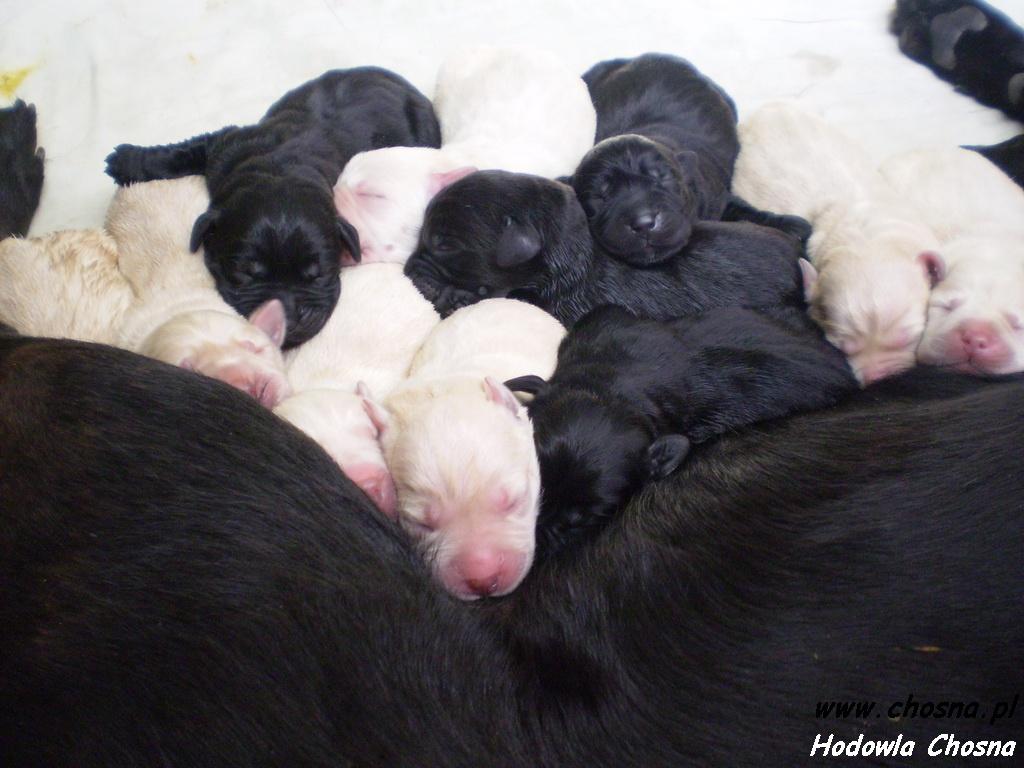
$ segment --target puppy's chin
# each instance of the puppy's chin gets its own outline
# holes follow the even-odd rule
[[[618,218],[593,232],[595,240],[600,246],[617,260],[635,267],[651,267],[667,262],[675,256],[686,246],[692,234],[693,220],[671,214],[661,214],[668,221],[660,226],[657,232],[638,234],[626,223],[627,219]]]
[[[515,290],[514,286],[495,286],[488,283],[497,282],[486,276],[474,274],[454,278],[436,264],[436,259],[419,250],[413,254],[407,262],[404,271],[416,287],[442,317],[446,317],[461,308],[489,298],[506,298]],[[464,255],[460,257],[467,261],[473,257]]]

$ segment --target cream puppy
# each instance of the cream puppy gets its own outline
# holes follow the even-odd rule
[[[947,268],[945,278],[932,292],[926,329],[916,354],[920,363],[935,365],[952,365],[965,372],[989,376],[1024,371],[1024,190],[984,157],[966,149],[952,148],[916,151],[895,156],[882,164],[880,171],[902,197],[914,203],[941,240]]]
[[[410,377],[381,404],[366,398],[367,410],[379,430],[383,451],[397,488],[399,519],[408,532],[421,539],[431,559],[435,574],[451,593],[466,600],[510,593],[524,578],[533,560],[535,527],[539,503],[539,468],[527,411],[501,382],[529,372],[547,378],[553,371],[564,328],[548,314],[529,304],[507,299],[490,299],[459,310],[436,326],[411,364]]]
[[[391,261],[403,263],[415,249],[426,206],[437,191],[476,169],[500,169],[552,177],[570,175],[584,154],[593,146],[597,118],[585,82],[551,53],[539,51],[481,47],[468,49],[447,59],[440,69],[433,102],[442,130],[442,148],[387,148],[358,154],[347,163],[334,190],[337,209],[359,232],[362,261]]]
[[[30,239],[8,238],[0,241],[0,321],[12,326],[23,335],[65,338],[109,344],[117,343],[117,329],[135,298],[131,287],[119,269],[117,246],[107,233],[97,229],[63,231]]]
[[[189,251],[189,235],[193,222],[208,206],[208,195],[203,178],[195,176],[172,180],[151,182],[119,188],[107,213],[106,227],[117,244],[118,266],[137,298],[126,312],[120,326],[116,345],[220,379],[250,394],[271,408],[290,393],[280,349],[286,327],[283,306],[276,300],[263,304],[247,321],[227,305],[217,291],[201,255]]]
[[[924,329],[930,289],[945,271],[937,239],[913,205],[903,202],[878,171],[866,151],[850,138],[817,117],[788,104],[771,104],[760,109],[740,126],[741,149],[733,182],[733,192],[757,207],[802,216],[815,228],[808,245],[809,262],[802,262],[805,292],[814,319],[823,327],[829,340],[843,350],[860,381],[865,385],[913,366],[915,351]]]
[[[342,288],[339,301],[326,325],[313,339],[285,354],[285,365],[294,392],[274,409],[276,414],[292,423],[320,444],[342,469],[389,517],[397,516],[395,487],[380,447],[377,429],[363,405],[363,396],[387,397],[407,374],[413,357],[440,318],[432,306],[403,273],[399,264],[370,264],[341,270]]]

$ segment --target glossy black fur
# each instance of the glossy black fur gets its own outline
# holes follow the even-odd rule
[[[589,219],[595,239],[613,256],[639,266],[659,263],[673,256],[685,245],[697,220],[718,220],[726,207],[735,159],[739,151],[736,108],[729,95],[686,60],[671,55],[650,53],[631,59],[616,59],[599,63],[583,74],[597,113],[596,146],[581,162],[573,177],[573,185]]]
[[[776,230],[747,223],[699,222],[680,256],[653,267],[639,268],[614,259],[593,242],[583,210],[571,188],[556,181],[500,171],[484,171],[471,174],[441,191],[428,206],[418,248],[406,264],[406,272],[442,315],[489,296],[513,296],[538,304],[569,327],[592,309],[603,304],[617,304],[638,315],[663,320],[699,313],[720,306],[803,306],[798,260],[803,251],[798,241]]]
[[[26,235],[39,204],[44,178],[44,152],[42,148],[37,149],[36,116],[35,107],[17,99],[12,106],[0,109],[0,238]]]
[[[277,298],[283,301],[289,321],[285,347],[296,346],[316,334],[329,317],[339,295],[338,277],[343,251],[359,260],[358,233],[336,211],[331,190],[346,163],[356,153],[389,146],[439,146],[440,132],[430,101],[399,75],[374,66],[330,71],[282,96],[256,125],[239,128],[232,126],[173,145],[154,147],[119,145],[107,159],[107,172],[120,184],[205,173],[211,196],[210,209],[198,219],[192,234],[193,251],[203,245],[206,262],[224,299],[245,316],[268,299]]]
[[[995,145],[985,146],[975,146],[965,147],[980,153],[998,167],[1019,185],[1024,187],[1024,133]]]
[[[538,554],[543,558],[584,542],[602,528],[644,482],[669,475],[684,461],[690,446],[757,422],[801,411],[829,407],[858,387],[842,353],[823,339],[822,334],[800,309],[769,314],[738,308],[716,309],[697,317],[665,323],[638,318],[618,307],[602,307],[589,314],[569,332],[559,348],[557,368],[548,382],[512,380],[509,387],[536,394],[529,407],[541,470],[543,496],[537,527]]]
[[[998,383],[958,382],[922,402],[928,383],[903,380],[894,396],[871,388],[843,407],[757,427],[698,448],[679,474],[648,487],[589,547],[537,567],[516,594],[473,608],[444,595],[398,530],[382,518],[315,444],[227,385],[122,352],[73,342],[0,339],[0,700],[17,705],[0,707],[0,764],[37,768],[216,767],[593,766],[796,766],[821,764],[807,755],[816,732],[893,738],[898,731],[927,740],[951,726],[931,720],[815,721],[815,701],[828,698],[1000,700],[1023,688],[1020,648],[1024,642],[1023,469],[1017,438],[1024,427],[1024,385],[1017,376]],[[1020,738],[1019,724],[958,721],[954,729],[960,738]],[[912,765],[931,765],[920,742]]]
[[[1024,427],[1024,385],[1018,376],[994,384],[958,380],[930,395],[928,378],[867,390],[835,409],[765,424],[697,448],[681,472],[649,487],[586,548],[538,566],[513,596],[471,608],[443,594],[398,530],[384,520],[316,445],[228,386],[116,350],[68,342],[0,339],[0,700],[17,705],[0,707],[0,764],[36,768],[217,767],[590,766],[796,766],[821,764],[807,755],[816,733],[893,738],[899,732],[923,741],[908,765],[932,765],[923,748],[939,732],[954,729],[959,738],[1021,738],[1017,721],[815,720],[814,707],[821,698],[1001,701],[1024,687],[1024,575],[1022,569],[1024,470],[1016,438]]]
[[[1024,30],[1005,14],[987,3],[976,0],[897,0],[890,28],[898,36],[900,50],[910,58],[923,64],[939,77],[953,84],[960,91],[1017,119],[1024,119]]]

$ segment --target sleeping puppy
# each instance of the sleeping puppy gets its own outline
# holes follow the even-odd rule
[[[407,145],[437,147],[441,135],[430,102],[406,80],[381,68],[362,67],[344,70],[332,70],[284,95],[256,125],[238,128],[232,126],[173,145],[156,147],[118,146],[108,158],[107,172],[120,184],[205,173],[211,205],[195,219],[189,245],[194,252],[203,246],[206,263],[225,301],[245,316],[272,298],[283,302],[288,320],[285,347],[297,346],[315,335],[326,322],[338,298],[338,274],[343,254],[358,262],[360,241],[354,227],[337,213],[331,190],[346,162],[356,153],[385,146]]]
[[[699,223],[680,257],[652,268],[638,268],[614,259],[593,243],[585,214],[570,186],[526,174],[486,171],[471,174],[441,191],[428,207],[418,249],[406,265],[406,272],[444,317],[460,307],[490,296],[521,298],[547,310],[569,328],[590,310],[603,304],[617,304],[639,315],[661,320],[696,314],[720,306],[802,305],[798,260],[803,250],[796,240],[776,230],[747,223]]]
[[[1019,120],[1024,119],[1024,31],[1005,14],[987,3],[977,0],[898,0],[891,21],[891,31],[898,36],[900,49],[906,56],[927,66],[934,74],[981,103],[1000,109],[1009,116]]]
[[[858,387],[842,354],[828,343],[800,309],[763,313],[737,308],[716,309],[698,317],[665,323],[637,318],[621,308],[606,306],[592,312],[572,329],[559,348],[557,368],[548,382],[533,375],[505,382],[511,389],[536,395],[529,408],[541,470],[543,499],[537,527],[538,557],[550,556],[595,534],[645,481],[667,477],[683,462],[691,446],[750,424],[798,412],[828,407]]]
[[[779,103],[762,107],[740,126],[742,145],[733,181],[734,193],[756,206],[802,217],[811,223],[815,231],[808,242],[809,262],[801,261],[805,295],[814,318],[824,329],[829,340],[846,353],[857,376],[864,385],[914,366],[916,346],[923,332],[930,288],[944,274],[939,242],[915,207],[907,203],[881,176],[864,148],[825,121],[792,105]]]
[[[18,99],[9,107],[0,109],[0,173],[3,177],[0,187],[0,239],[13,235],[22,237],[26,235],[39,204],[44,176],[44,150],[36,147],[36,108]]]
[[[979,154],[960,148],[908,152],[885,161],[880,170],[901,196],[915,204],[940,239],[947,269],[943,281],[932,291],[926,328],[916,354],[920,363],[935,365],[951,365],[975,375],[998,375],[1024,370],[1024,191],[993,164]]]
[[[365,406],[380,435],[381,444],[397,490],[399,519],[403,527],[421,542],[438,580],[454,595],[465,600],[508,594],[521,582],[532,564],[540,485],[532,427],[525,409],[501,381],[537,371],[546,376],[554,369],[558,345],[564,335],[564,328],[546,312],[521,302],[496,298],[459,311],[433,329],[411,365],[409,378],[381,404],[367,397]]]
[[[429,199],[444,187],[477,168],[502,169],[552,177],[569,175],[594,142],[596,117],[584,81],[549,52],[477,46],[446,59],[439,72],[434,100],[443,140],[441,149],[386,148],[357,154],[346,166],[334,190],[338,212],[358,230],[362,260],[405,262],[416,246],[418,233]]]
[[[406,375],[415,354],[440,318],[430,304],[422,297],[397,264],[374,264],[342,269],[343,292],[327,324],[315,338],[285,355],[285,365],[293,393],[273,410],[318,442],[345,472],[388,516],[396,517],[395,487],[380,448],[377,430],[363,405],[363,395],[386,398]]]
[[[255,309],[248,321],[226,304],[219,294],[200,256],[190,252],[187,233],[191,222],[206,208],[209,199],[201,177],[193,177],[131,185],[118,190],[108,211],[105,226],[117,244],[117,268],[130,287],[135,298],[119,324],[116,345],[224,381],[248,393],[270,408],[290,393],[280,349],[285,334],[285,311],[280,301],[271,300]]]
[[[588,217],[595,240],[614,257],[636,266],[655,265],[675,255],[688,241],[696,220],[719,220],[727,204],[734,163],[739,150],[734,102],[722,89],[685,60],[675,56],[650,53],[631,59],[617,59],[599,63],[583,75],[598,115],[596,146],[587,154],[573,175],[572,183]]]

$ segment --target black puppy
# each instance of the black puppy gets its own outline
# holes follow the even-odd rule
[[[617,304],[640,316],[664,320],[698,313],[720,306],[803,306],[798,260],[803,252],[798,241],[778,231],[748,223],[699,223],[680,257],[650,268],[638,268],[612,258],[593,242],[583,210],[571,188],[556,181],[500,171],[475,172],[441,191],[428,205],[418,247],[406,265],[406,273],[442,315],[489,296],[510,296],[535,303],[570,327],[592,308],[605,304]]]
[[[19,99],[11,106],[0,110],[0,196],[0,238],[26,235],[39,204],[44,178],[44,149],[37,148],[36,117],[35,107]]]
[[[317,333],[329,317],[339,295],[339,269],[345,253],[350,261],[359,261],[358,233],[335,209],[332,189],[346,162],[358,152],[398,145],[439,147],[440,130],[429,100],[402,77],[378,67],[332,70],[284,95],[257,124],[241,128],[229,127],[173,145],[156,147],[118,146],[107,159],[107,172],[120,184],[205,173],[211,197],[210,209],[197,219],[190,238],[193,251],[203,245],[206,262],[224,299],[245,317],[265,301],[276,298],[284,302],[288,323],[285,347],[297,346]]]
[[[910,58],[925,65],[937,76],[983,104],[998,108],[1011,117],[1024,121],[1024,30],[1003,13],[981,0],[898,0],[891,22],[891,31],[898,36],[900,50]]]
[[[550,556],[595,534],[644,482],[669,476],[683,462],[691,446],[746,425],[800,411],[825,408],[859,387],[842,353],[827,342],[805,313],[796,309],[768,314],[737,308],[716,309],[697,317],[664,323],[635,317],[619,307],[601,307],[588,315],[570,331],[559,347],[557,366],[548,383],[536,377],[521,377],[505,383],[513,390],[535,394],[529,408],[541,470],[543,496],[537,527],[538,556]]]
[[[956,719],[957,740],[1019,740],[1020,727],[1005,711],[1024,683],[1024,571],[1022,567],[1024,473],[1017,437],[1024,428],[1024,384],[1018,376],[991,385],[974,380],[925,403],[913,381],[896,400],[873,387],[834,409],[793,417],[722,438],[696,452],[677,475],[649,486],[589,547],[536,568],[516,593],[470,611],[439,589],[399,529],[387,523],[318,446],[240,393],[216,381],[109,348],[61,341],[0,340],[0,700],[17,705],[0,707],[0,765],[48,768],[183,766],[446,768],[566,766],[680,768],[821,765],[822,752],[809,756],[814,740],[917,739],[916,753],[898,764],[931,765],[928,742],[954,727],[891,712],[891,701],[983,701],[987,717]],[[816,702],[833,699],[876,701],[880,717],[817,717]]]
[[[584,157],[571,180],[588,218],[596,241],[615,257],[638,266],[660,263],[674,255],[687,243],[696,220],[718,220],[724,211],[739,147],[735,104],[722,89],[685,60],[675,56],[651,53],[631,59],[618,59],[598,63],[583,75],[597,113],[596,146]]]

